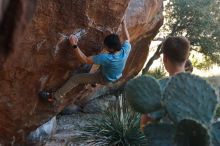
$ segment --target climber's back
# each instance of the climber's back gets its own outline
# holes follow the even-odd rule
[[[131,45],[129,41],[127,40],[121,45],[120,39],[119,39],[118,35],[114,34],[110,34],[112,35],[109,35],[105,38],[104,43],[106,47],[106,49],[109,53],[100,54],[92,57],[93,63],[96,64],[101,65],[101,71],[104,77],[109,81],[115,81],[119,79],[122,75],[126,62],[127,59],[131,49]]]

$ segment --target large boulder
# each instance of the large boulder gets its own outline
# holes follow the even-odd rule
[[[148,55],[150,41],[154,38],[163,22],[162,9],[163,11],[163,0],[88,0],[7,0],[0,0],[0,54],[1,58],[0,83],[0,143],[5,144],[11,144],[24,142],[26,137],[29,132],[45,122],[50,118],[55,115],[66,106],[72,103],[83,103],[89,99],[105,94],[109,91],[108,87],[99,85],[95,87],[85,86],[79,86],[66,96],[63,104],[58,109],[50,104],[42,101],[38,98],[38,92],[43,89],[50,89],[55,90],[61,86],[68,78],[72,74],[80,71],[82,65],[71,51],[66,48],[66,41],[59,37],[80,31],[87,33],[79,40],[79,45],[86,55],[93,55],[102,51],[102,43],[105,36],[110,33],[117,32],[120,34],[120,23],[126,13],[126,19],[132,40],[133,48],[129,57],[123,76],[114,86],[116,88],[121,86],[128,80],[136,75],[142,68]]]

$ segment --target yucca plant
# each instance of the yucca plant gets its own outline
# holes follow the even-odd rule
[[[88,139],[90,139],[88,143],[91,145],[95,145],[99,146],[103,145],[120,146],[142,146],[146,145],[147,142],[145,137],[141,131],[140,130],[140,114],[131,111],[127,103],[123,98],[122,95],[117,102],[113,105],[104,113],[103,118],[99,119],[94,118],[90,120],[91,125],[85,128],[86,134],[84,135],[90,138]]]

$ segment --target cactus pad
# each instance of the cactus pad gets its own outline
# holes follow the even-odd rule
[[[217,97],[214,90],[211,87],[207,82],[199,77],[185,73],[181,73],[171,78],[164,92],[163,97],[164,106],[165,106],[170,118],[175,122],[179,123],[178,122],[184,119],[195,119],[199,121],[199,123],[202,123],[207,125],[211,122],[217,103]]]
[[[155,120],[159,120],[166,116],[167,114],[165,110],[163,109],[150,113],[150,117],[154,119]]]
[[[194,120],[188,119],[184,119],[178,123],[176,132],[175,139],[176,146],[210,146],[210,136],[208,131],[206,127],[199,123]]]
[[[163,78],[165,79],[160,79],[159,82],[162,92],[164,91],[166,87],[170,80],[170,78]]]
[[[144,133],[147,139],[147,146],[172,146],[174,145],[175,129],[173,125],[169,124],[162,123],[160,124],[150,124],[144,127]]]
[[[153,112],[161,108],[161,99],[162,95],[160,86],[158,82],[155,78],[148,76],[141,76],[139,77],[128,82],[128,83],[125,89],[126,97],[127,98],[129,103],[134,110],[141,113],[148,113]]]
[[[213,124],[211,129],[211,133],[213,146],[220,146],[220,122],[217,122]]]

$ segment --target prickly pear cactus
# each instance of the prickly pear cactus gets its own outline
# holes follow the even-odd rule
[[[126,97],[132,108],[136,111],[142,113],[149,113],[157,110],[161,108],[161,101],[162,95],[160,86],[157,80],[149,76],[141,76],[139,77],[128,82],[128,83],[125,89]]]
[[[220,146],[220,122],[217,122],[213,124],[211,129],[211,133],[213,146]]]
[[[160,79],[159,82],[160,86],[162,90],[162,93],[164,91],[171,78],[163,78],[165,79]]]
[[[165,89],[163,96],[163,102],[166,109],[168,113],[170,118],[175,122],[177,123],[184,119],[195,119],[199,121],[199,123],[206,124],[204,125],[209,125],[213,117],[214,112],[216,108],[217,102],[217,97],[214,90],[207,82],[199,77],[186,73],[181,73],[171,78]]]
[[[136,111],[142,113],[149,113],[157,110],[161,108],[161,99],[162,95],[161,91],[160,86],[157,80],[152,77],[148,76],[141,76],[129,81],[125,89],[126,96],[132,108]]]
[[[175,137],[175,146],[211,146],[210,135],[206,126],[202,124],[195,120],[189,119],[185,119],[181,121],[177,124],[177,127]]]
[[[144,132],[148,140],[148,145],[151,146],[212,146],[211,143],[215,146],[220,146],[220,123],[213,125],[211,129],[209,129],[216,109],[217,103],[217,97],[214,90],[206,81],[196,76],[186,73],[182,73],[170,78],[160,80],[159,83],[154,78],[145,76],[139,77],[129,82],[125,89],[127,98],[130,104],[134,109],[136,111],[142,113],[150,113],[151,116],[156,115],[154,119],[162,117],[167,114],[174,125],[161,123],[148,125],[145,127]]]
[[[151,118],[156,119],[154,120],[158,121],[167,115],[166,111],[164,109],[160,109],[160,110],[150,113]]]
[[[166,116],[166,114],[167,114],[165,109],[160,109],[160,110],[150,113],[150,115],[153,119],[158,120],[159,120]],[[163,78],[165,79],[160,79],[159,82],[162,92],[162,94],[165,89],[167,85],[170,80],[170,78]]]
[[[150,124],[144,127],[144,133],[147,139],[147,146],[173,146],[174,144],[175,130],[174,125],[162,123],[163,124]]]

